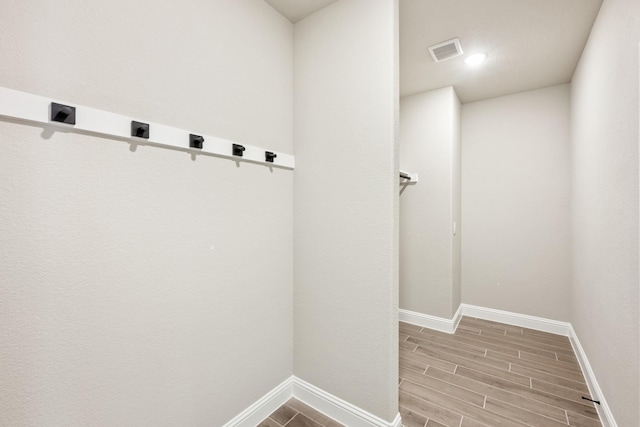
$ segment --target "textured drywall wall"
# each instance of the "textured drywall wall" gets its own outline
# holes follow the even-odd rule
[[[634,0],[605,0],[600,11],[572,82],[572,117],[571,121],[573,173],[572,196],[573,248],[573,283],[571,291],[571,320],[609,405],[619,426],[640,426],[639,355],[638,199],[639,83],[640,4]]]
[[[398,176],[395,137],[397,106],[397,66],[396,62],[397,2],[393,0],[340,0],[300,21],[294,25],[294,133],[297,166],[294,176],[294,306],[295,330],[294,373],[299,377],[390,422],[397,414],[397,323],[398,319],[397,220]]]
[[[464,235],[462,239],[462,299],[465,303],[564,321],[569,321],[570,257],[570,222],[569,85],[562,85],[548,88],[462,105],[462,218],[464,226]]]
[[[0,425],[222,425],[292,374],[293,335],[292,320],[292,171],[204,156],[193,159],[189,153],[61,132],[51,134],[43,128],[2,121],[0,125],[0,420]],[[207,2],[89,2],[3,1],[0,7],[3,23],[0,30],[0,85],[179,127],[287,152],[292,152],[292,25],[263,1],[232,0]]]
[[[460,211],[460,116],[460,104],[453,88],[449,87],[402,98],[400,104],[400,163],[403,170],[420,175],[416,185],[401,185],[400,210],[400,308],[417,312],[450,319],[460,303],[460,256],[459,235],[453,236],[453,222]]]

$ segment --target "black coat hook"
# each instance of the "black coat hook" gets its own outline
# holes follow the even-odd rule
[[[268,162],[273,163],[275,158],[277,157],[277,154],[274,153],[269,151],[266,151],[265,154],[265,161]]]
[[[149,124],[135,121],[131,121],[131,136],[147,139],[149,138]]]
[[[203,147],[204,138],[200,135],[190,134],[189,137],[189,146],[192,148],[202,149]]]
[[[75,107],[65,105],[52,102],[51,105],[51,113],[50,120],[52,121],[74,125],[76,124],[76,111]]]
[[[233,144],[233,155],[242,157],[245,150],[245,147],[239,144]]]

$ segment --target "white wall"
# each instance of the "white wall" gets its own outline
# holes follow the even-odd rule
[[[397,336],[398,306],[397,227],[398,171],[395,140],[397,109],[397,0],[341,0],[296,23],[294,31],[294,131],[297,167],[294,174],[295,344],[294,369],[295,375],[389,422],[397,416]]]
[[[139,145],[134,152],[127,143],[75,134],[43,132],[41,128],[10,122],[0,122],[0,425],[221,425],[292,374],[293,333],[292,322],[292,172],[212,157],[192,157],[186,153]],[[105,2],[2,1],[0,85],[286,152],[292,152],[292,25],[263,1],[157,2],[117,1]]]
[[[465,228],[462,243],[462,299],[465,303],[564,321],[569,321],[570,257],[570,220],[569,85],[563,85],[462,105],[462,220]]]
[[[402,169],[419,175],[419,182],[414,185],[401,185],[400,232],[400,309],[451,319],[460,304],[460,232],[453,236],[453,221],[460,227],[460,104],[453,87],[402,97],[400,107],[400,162]]]
[[[573,256],[572,321],[600,385],[619,426],[640,426],[639,342],[638,203],[639,82],[640,4],[634,0],[604,0],[572,82],[572,141],[573,183],[572,190]]]

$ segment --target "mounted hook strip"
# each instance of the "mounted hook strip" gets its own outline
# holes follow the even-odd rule
[[[125,116],[88,107],[55,101],[48,98],[6,88],[0,86],[0,115],[12,118],[44,124],[69,132],[78,131],[109,136],[162,146],[169,146],[200,154],[206,154],[230,158],[238,160],[277,166],[290,169],[295,168],[295,159],[293,155],[277,152],[273,162],[265,161],[265,149],[249,145],[243,144],[244,150],[242,158],[233,155],[233,141],[206,135],[202,135],[204,143],[201,149],[190,147],[190,136],[191,132],[151,122],[144,122],[148,127],[148,138],[132,136],[132,118]],[[52,102],[64,106],[73,106],[75,117],[75,125],[55,122],[50,120]]]

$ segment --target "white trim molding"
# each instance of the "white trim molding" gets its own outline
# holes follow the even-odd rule
[[[618,427],[610,408],[598,383],[595,375],[584,350],[572,325],[569,324],[570,333],[569,338],[587,383],[589,391],[593,399],[600,401],[600,405],[595,405],[597,411],[600,417],[603,427]]]
[[[327,392],[303,380],[296,377],[293,386],[293,396],[304,403],[310,406],[342,424],[351,427],[401,427],[402,424],[399,412],[393,422],[389,422],[385,421],[378,417]]]
[[[405,322],[446,333],[453,334],[457,327],[462,316],[461,307],[459,307],[452,319],[448,319],[402,309],[399,310],[399,320]]]
[[[272,413],[289,400],[293,395],[293,384],[295,377],[291,376],[250,406],[224,425],[222,427],[255,427]]]
[[[533,316],[511,312],[489,308],[466,304],[460,304],[462,315],[472,317],[483,319],[536,330],[564,336],[569,336],[570,326],[568,322],[559,321]]]
[[[285,403],[293,397],[340,423],[350,427],[402,427],[402,421],[399,412],[392,422],[388,422],[317,387],[295,376],[292,376],[286,380],[224,425],[223,427],[254,427]]]

